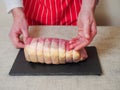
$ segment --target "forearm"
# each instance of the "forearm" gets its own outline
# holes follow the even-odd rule
[[[9,13],[15,8],[19,7],[23,7],[23,0],[3,0],[6,6],[7,12]]]
[[[97,3],[99,1],[97,0],[82,0],[82,3],[81,10],[86,11],[90,10],[88,11],[94,11]]]

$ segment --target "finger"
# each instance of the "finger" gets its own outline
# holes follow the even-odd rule
[[[79,50],[85,46],[87,44],[83,43],[82,43],[78,41],[79,42],[73,43],[75,44],[70,45],[70,49],[71,48],[75,50]]]
[[[24,44],[22,42],[18,42],[17,44],[16,42],[16,48],[24,48]]]
[[[24,44],[19,40],[19,34],[14,35],[12,37],[12,41],[15,47],[18,48],[24,48]]]
[[[29,27],[25,26],[21,29],[23,36],[23,41],[25,42],[28,37],[28,28]]]
[[[15,37],[14,40],[12,40],[13,43],[16,48],[24,48],[24,44],[20,41],[18,41]],[[15,39],[16,39],[16,40],[15,41]]]
[[[89,23],[85,23],[84,28],[84,32],[85,38],[90,39],[90,24]]]
[[[76,37],[72,39],[69,44],[69,50],[73,49],[75,46],[75,44],[80,40],[78,39],[80,38]]]
[[[80,42],[76,43],[76,46],[75,46],[74,50],[79,50],[85,47],[89,44],[89,42],[85,42],[81,43]]]
[[[15,40],[15,44],[17,48],[24,48],[24,43],[20,40],[19,36],[22,34],[18,33],[20,34],[16,34]]]
[[[69,46],[69,50],[74,49],[77,44],[77,42],[74,43],[70,45]]]
[[[92,32],[91,31],[92,40],[94,38],[97,33],[96,24],[97,23],[93,23],[91,28]]]
[[[76,37],[74,38],[72,38],[69,42],[69,44],[71,44],[75,42],[77,42],[75,41],[79,39]]]
[[[77,50],[82,48],[88,45],[89,44],[89,40],[88,40],[84,38],[80,37],[76,42],[71,44],[70,47],[71,49],[75,49],[76,47]]]
[[[85,48],[82,48],[81,51],[81,56],[80,60],[83,60],[87,58],[88,56],[86,51]]]
[[[83,42],[80,36],[78,36],[72,39],[73,41],[69,44],[71,49],[73,49],[79,41],[80,42],[82,43]]]

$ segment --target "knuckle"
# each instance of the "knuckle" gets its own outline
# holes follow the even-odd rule
[[[13,43],[15,48],[18,49],[20,47],[15,43]]]
[[[17,42],[13,42],[16,49],[17,48],[18,49],[24,47],[19,43]]]

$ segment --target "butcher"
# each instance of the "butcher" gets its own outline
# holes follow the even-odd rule
[[[11,29],[11,30],[9,33],[10,38],[13,44],[16,48],[24,48],[25,45],[24,41],[29,37],[28,32],[28,26],[31,25],[77,25],[78,27],[78,32],[76,36],[70,40],[69,41],[69,47],[70,49],[79,50],[83,48],[88,45],[92,41],[95,36],[97,32],[96,27],[96,22],[94,17],[94,13],[98,0],[4,0],[5,4],[6,4],[7,12],[12,14],[13,18],[13,23]],[[23,35],[23,41],[20,40],[20,36]]]

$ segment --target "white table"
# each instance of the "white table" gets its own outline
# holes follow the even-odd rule
[[[0,90],[46,90],[120,90],[120,27],[98,27],[98,32],[94,40],[90,45],[98,47],[97,48],[99,57],[103,72],[103,75],[101,76],[91,76],[93,75],[85,76],[9,76],[8,74],[12,66],[17,54],[19,50],[14,48],[8,37],[8,33],[10,29],[9,27],[1,27],[0,30],[1,30],[0,35]],[[35,34],[29,34],[34,37],[40,35],[41,37],[45,36],[50,37],[60,37],[65,39],[69,39],[75,36],[77,31],[77,28],[73,26],[65,27],[67,26],[40,26],[36,27],[32,27],[30,32]]]

